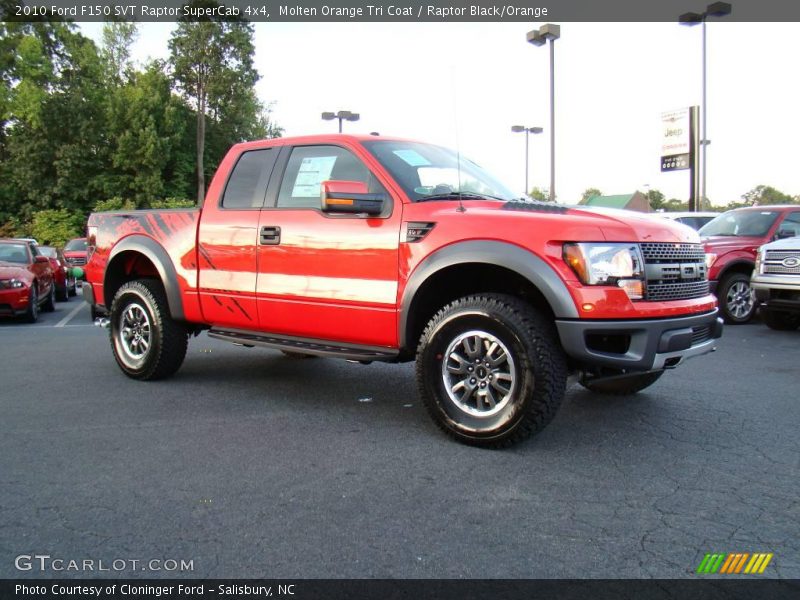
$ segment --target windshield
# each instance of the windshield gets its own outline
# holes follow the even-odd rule
[[[87,243],[85,239],[74,239],[67,243],[64,249],[66,251],[83,251],[87,250]]]
[[[708,223],[699,230],[700,235],[708,237],[713,236],[752,236],[756,237],[766,235],[778,216],[779,212],[766,210],[762,211],[745,210],[743,211],[731,211],[720,215]]]
[[[390,173],[412,201],[423,201],[427,199],[458,199],[458,194],[464,194],[466,199],[478,197],[508,201],[517,197],[490,174],[476,164],[453,151],[442,147],[421,143],[413,142],[381,140],[362,143]]]
[[[43,246],[39,246],[38,249],[41,254],[49,258],[58,259],[57,249],[53,247]]]
[[[28,256],[28,252],[25,244],[9,243],[0,243],[0,261],[22,264],[28,264],[29,260]]]

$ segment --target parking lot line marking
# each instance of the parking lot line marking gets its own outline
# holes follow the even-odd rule
[[[71,312],[54,326],[56,328],[62,328],[84,307],[84,303],[80,303],[79,305],[74,308]]]

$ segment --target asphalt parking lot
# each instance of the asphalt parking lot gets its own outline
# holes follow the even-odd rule
[[[706,552],[774,552],[764,577],[800,578],[800,402],[799,385],[800,332],[773,332],[760,323],[726,328],[718,353],[688,362],[639,395],[621,398],[599,396],[573,386],[554,422],[535,439],[506,451],[489,451],[459,445],[438,432],[416,397],[412,365],[357,365],[325,359],[291,360],[277,352],[236,347],[201,336],[192,340],[184,367],[168,382],[138,383],[123,376],[112,359],[106,331],[90,325],[87,306],[74,298],[34,325],[0,322],[0,578],[73,576],[335,578],[593,578],[690,578]],[[124,569],[110,572],[17,570],[15,557],[37,554],[68,560],[128,561]],[[141,570],[151,559],[192,561],[192,571]]]

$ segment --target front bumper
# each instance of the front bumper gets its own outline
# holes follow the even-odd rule
[[[30,297],[30,290],[27,288],[16,288],[12,289],[6,289],[0,290],[0,316],[4,317],[9,316],[17,316],[23,314],[28,310]]]
[[[91,306],[95,306],[95,301],[93,288],[90,283],[84,281],[81,286],[82,294],[84,300]]]
[[[556,324],[564,352],[582,367],[602,367],[638,371],[650,371],[676,367],[687,359],[716,350],[716,341],[722,335],[722,319],[718,317],[718,308],[699,315],[671,318],[640,320],[557,320]]]
[[[752,277],[751,284],[757,301],[764,304],[770,308],[789,310],[800,310],[800,275],[768,275],[760,274]]]

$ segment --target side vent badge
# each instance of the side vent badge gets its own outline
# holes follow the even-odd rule
[[[405,239],[404,241],[408,243],[412,243],[420,241],[427,236],[436,224],[432,222],[407,222],[406,225]]]

